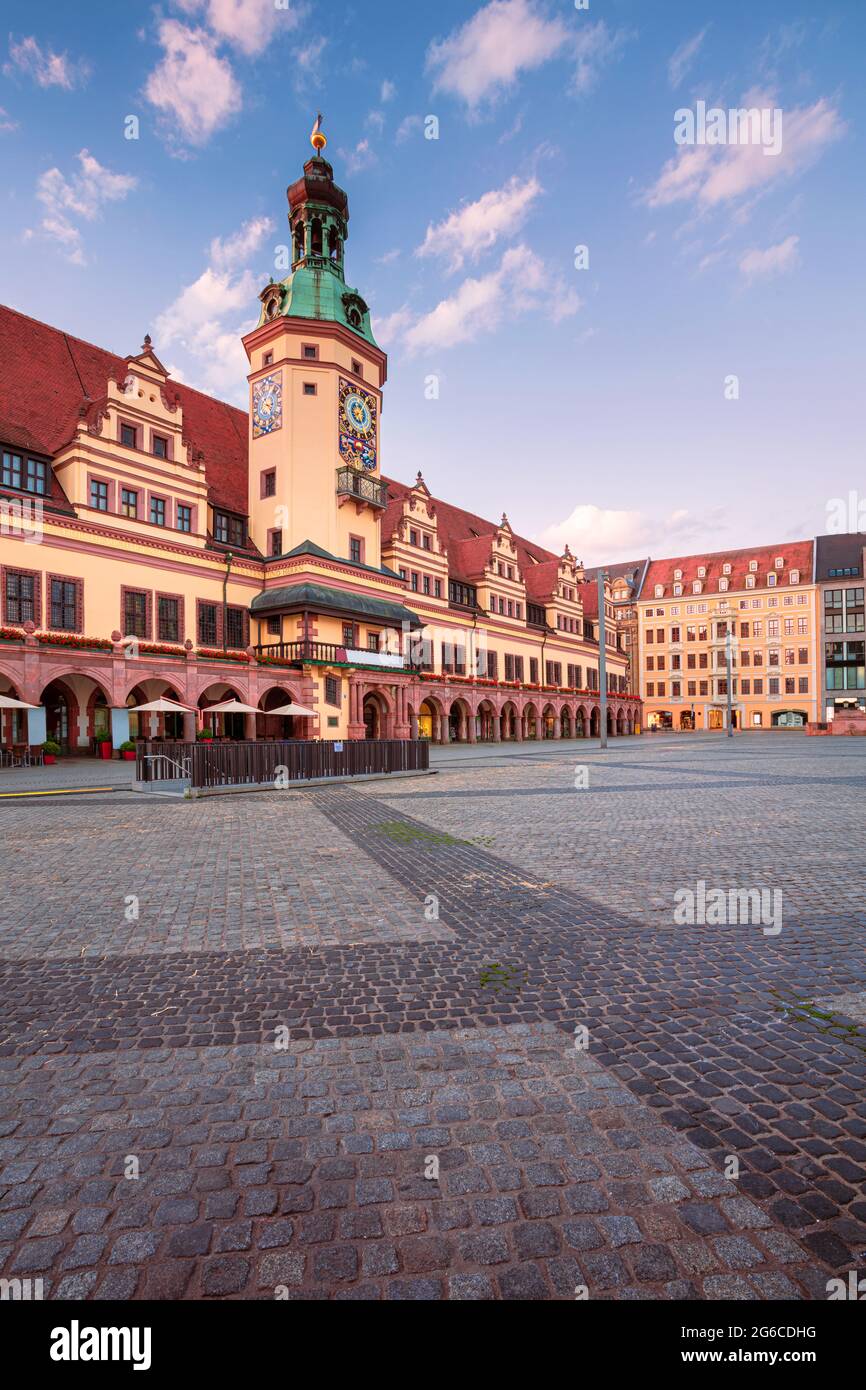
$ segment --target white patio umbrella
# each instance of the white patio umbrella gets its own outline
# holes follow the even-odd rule
[[[315,717],[316,711],[292,702],[283,706],[268,710],[262,712],[270,716],[276,716]]]
[[[150,702],[129,708],[129,712],[164,713],[193,712],[193,708],[164,698],[160,698]]]
[[[233,699],[218,704],[206,707],[201,710],[202,715],[207,715],[216,713],[221,714],[258,714],[262,712],[255,707]]]
[[[15,710],[36,710],[42,707],[17,700],[9,696],[0,695],[0,709]]]

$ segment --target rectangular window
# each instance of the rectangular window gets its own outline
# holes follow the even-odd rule
[[[181,640],[180,625],[180,602],[178,598],[166,597],[159,597],[157,609],[157,639],[162,642],[176,643]]]
[[[358,565],[362,564],[362,542],[360,538],[356,537],[350,537],[350,553],[349,558],[352,563]]]
[[[442,597],[442,582],[439,578],[434,581],[434,595],[437,599]]]
[[[425,595],[429,595],[431,591],[431,580],[429,575],[425,574],[423,577],[423,591]]]
[[[419,588],[419,573],[413,571],[411,574],[411,587],[412,591],[417,592]]]
[[[529,679],[531,684],[536,684],[539,680],[539,663],[538,658],[532,657],[529,660]]]
[[[339,680],[333,676],[326,676],[325,681],[325,702],[332,706],[339,707],[341,702],[340,697]]]
[[[138,511],[138,495],[137,491],[126,488],[121,488],[121,514],[128,519],[137,519]]]
[[[378,653],[380,649],[380,633],[373,631],[368,631],[367,636],[367,647],[369,651],[376,652]]]
[[[2,479],[3,486],[12,488],[21,489],[22,485],[22,457],[15,454],[3,452]]]
[[[36,575],[7,570],[5,578],[6,586],[5,619],[8,623],[21,624],[29,621],[36,622]]]
[[[166,459],[168,458],[168,438],[157,435],[152,435],[152,450],[155,457]]]
[[[798,694],[808,694],[809,688],[809,682],[808,677],[802,677],[798,677]]]
[[[241,548],[246,545],[246,522],[243,518],[233,514],[220,511],[215,511],[214,516],[214,538],[218,543],[230,545]]]
[[[276,470],[270,470],[262,473],[262,497],[269,498],[276,495]]]
[[[166,504],[165,499],[155,497],[151,497],[150,502],[150,520],[151,524],[159,526],[165,526],[166,522]]]
[[[200,602],[198,616],[198,638],[200,646],[211,647],[216,645],[218,640],[217,605],[213,603]]]
[[[228,607],[226,614],[227,629],[226,634],[226,644],[228,648],[237,649],[242,649],[247,646],[246,625],[246,610],[235,607]]]
[[[270,536],[270,556],[275,557],[282,555],[282,532],[279,528],[271,531]]]
[[[314,345],[304,344],[302,351],[303,358],[306,360],[318,360],[318,347]]]
[[[303,395],[309,397],[317,395],[317,384],[305,382],[303,385]]]
[[[281,637],[282,633],[282,620],[280,616],[268,617],[266,626],[267,634],[271,636]]]
[[[185,533],[191,533],[192,511],[190,505],[178,504],[176,525],[178,530]]]
[[[422,533],[422,540],[423,548],[429,551],[432,548],[430,535],[427,533]]]
[[[42,461],[28,458],[26,462],[26,470],[24,480],[24,490],[40,495],[46,495],[48,490],[48,464]]]
[[[487,679],[498,680],[498,654],[494,651],[488,651],[486,655],[486,663]]]
[[[73,581],[52,578],[50,582],[50,609],[51,629],[58,631],[77,631],[78,625],[77,616],[77,583]]]
[[[362,364],[359,360],[352,358],[352,371],[354,375],[361,377],[363,376],[363,369]]]
[[[147,592],[127,590],[124,594],[123,633],[125,637],[137,637],[145,640],[149,636],[147,628]]]
[[[120,441],[123,446],[136,449],[137,431],[136,427],[128,424],[121,424],[121,436]]]
[[[342,636],[343,646],[347,648],[355,648],[355,626],[351,623],[344,623],[342,627]]]
[[[99,481],[93,479],[90,484],[90,503],[91,507],[104,512],[108,512],[108,483]]]

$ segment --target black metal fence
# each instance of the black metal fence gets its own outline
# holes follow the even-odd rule
[[[424,740],[348,740],[343,742],[298,740],[282,742],[243,742],[222,744],[169,742],[139,743],[137,758],[137,779],[141,782],[187,782],[194,789],[242,785],[286,785],[292,782],[332,777],[343,777],[429,770],[429,743]]]

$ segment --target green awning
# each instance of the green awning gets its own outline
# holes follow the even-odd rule
[[[422,619],[402,604],[373,596],[312,583],[296,585],[264,591],[251,602],[250,611],[255,616],[296,611],[331,612],[369,619],[399,629],[404,622],[412,629],[421,629],[425,625]]]

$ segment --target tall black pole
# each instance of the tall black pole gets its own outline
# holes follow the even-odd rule
[[[607,748],[607,686],[606,663],[606,614],[605,597],[607,574],[603,571],[598,572],[599,646],[600,724],[601,748]]]

